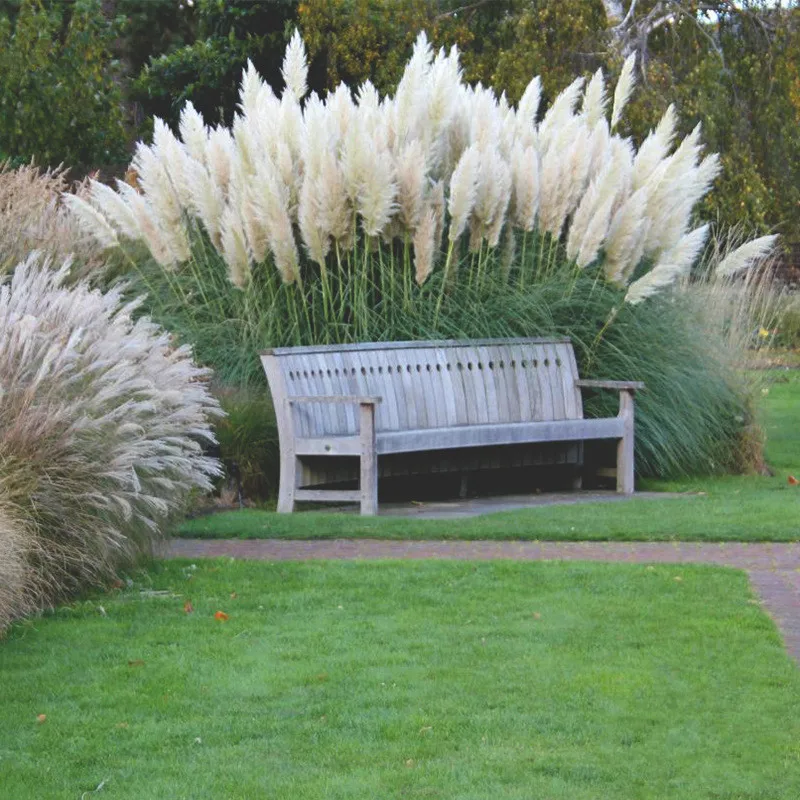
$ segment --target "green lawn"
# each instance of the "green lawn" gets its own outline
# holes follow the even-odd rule
[[[763,422],[768,436],[767,459],[776,473],[774,477],[732,476],[649,483],[643,488],[690,494],[684,499],[634,500],[621,504],[600,504],[539,508],[453,521],[434,521],[388,518],[363,519],[349,515],[313,512],[284,515],[250,509],[220,513],[185,521],[177,535],[210,538],[325,538],[360,537],[410,539],[433,539],[666,540],[800,540],[800,487],[787,484],[787,477],[794,472],[800,479],[800,370],[775,372],[775,380],[764,397]]]
[[[800,673],[785,653],[774,625],[753,600],[744,573],[711,567],[621,565],[418,562],[272,564],[220,561],[161,563],[123,592],[96,598],[17,626],[0,648],[0,795],[11,800],[288,798],[464,798],[601,800],[759,798],[794,800],[800,795]],[[224,623],[213,618],[218,609],[230,615]]]

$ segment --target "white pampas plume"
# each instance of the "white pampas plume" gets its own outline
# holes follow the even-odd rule
[[[710,225],[706,224],[691,231],[680,238],[672,248],[664,253],[656,263],[655,268],[667,264],[678,267],[682,274],[688,274],[704,247],[709,231]]]
[[[141,235],[134,214],[121,195],[110,187],[98,181],[90,180],[90,199],[95,208],[102,211],[116,230],[124,236],[134,240],[139,239]]]
[[[138,228],[151,254],[159,265],[167,269],[173,268],[179,259],[161,225],[157,214],[145,197],[126,184],[121,183],[118,187],[121,193],[124,193],[126,201],[131,208],[135,217]]]
[[[319,217],[318,225],[321,229],[326,231],[337,241],[347,240],[352,234],[352,223],[354,216],[354,212],[349,200],[342,171],[333,153],[326,151],[322,157],[319,170],[319,176],[315,183],[317,194],[317,206]]]
[[[635,53],[627,57],[624,63],[617,83],[615,88],[611,124],[612,130],[616,127],[627,104],[635,84],[634,71],[636,59]]]
[[[304,43],[297,29],[295,29],[286,50],[281,72],[286,88],[293,97],[299,103],[307,92],[307,75],[308,71],[307,60],[307,55]]]
[[[641,188],[657,167],[666,157],[672,145],[675,133],[676,117],[674,106],[670,105],[655,130],[651,132],[642,144],[634,160],[633,179],[633,190]]]
[[[479,165],[475,207],[473,211],[474,216],[479,225],[478,229],[482,237],[486,239],[490,247],[497,247],[510,198],[512,178],[510,169],[496,148],[488,148],[481,153]]]
[[[292,222],[288,209],[289,187],[282,184],[278,175],[270,165],[264,163],[256,178],[256,182],[251,197],[255,211],[260,217],[267,231],[269,247],[272,252],[276,267],[285,283],[294,283],[299,277],[299,257],[293,231]]]
[[[435,58],[431,66],[427,80],[428,86],[428,123],[430,127],[430,137],[435,140],[439,138],[441,132],[449,126],[456,108],[458,87],[461,80],[461,72],[457,49],[454,45],[447,56],[442,48]]]
[[[607,103],[607,99],[605,87],[605,82],[602,70],[598,69],[594,74],[588,85],[583,99],[582,112],[586,119],[588,125],[591,129],[605,117]]]
[[[513,210],[514,224],[528,232],[534,230],[539,201],[539,157],[534,147],[530,146],[523,148],[522,143],[517,143],[511,154],[511,166],[513,197]]]
[[[227,196],[228,189],[232,171],[232,164],[235,153],[235,145],[231,133],[224,127],[218,126],[210,131],[206,153],[206,162],[211,178],[222,193],[223,197]]]
[[[428,207],[422,214],[419,223],[413,237],[415,276],[417,284],[421,286],[428,278],[433,268],[433,262],[436,243],[436,215],[433,207]]]
[[[541,80],[539,76],[535,76],[528,84],[518,104],[518,110],[517,117],[523,129],[533,131],[535,128],[537,115],[541,99]]]
[[[444,181],[440,180],[432,185],[430,192],[430,201],[434,214],[435,224],[434,239],[435,243],[434,252],[434,259],[438,254],[441,246],[444,227],[445,215],[445,206]]]
[[[160,118],[155,118],[152,149],[159,161],[163,164],[174,191],[182,207],[189,206],[191,198],[191,191],[186,178],[186,163],[188,159],[187,151],[180,141],[176,138],[169,127]]]
[[[610,195],[596,210],[589,222],[575,258],[578,266],[584,268],[596,260],[601,246],[608,232],[615,196]]]
[[[247,249],[246,238],[242,221],[234,209],[228,206],[223,213],[221,223],[221,240],[222,254],[228,267],[230,280],[237,288],[244,288],[250,277],[249,257]]]
[[[310,258],[324,267],[330,244],[328,233],[320,224],[320,217],[316,181],[310,177],[306,177],[300,193],[298,212],[298,221],[302,239]]]
[[[402,144],[416,132],[420,126],[420,117],[427,113],[426,105],[422,98],[427,97],[426,84],[432,58],[432,51],[426,35],[423,30],[418,36],[413,47],[412,55],[408,62],[398,85],[395,95],[396,116],[395,120],[397,145]]]
[[[570,121],[581,90],[584,84],[584,78],[578,78],[560,93],[546,113],[539,128],[538,133],[540,145],[540,152],[545,153],[554,139],[562,136],[564,129]]]
[[[208,171],[203,164],[191,158],[187,166],[187,178],[192,190],[192,209],[198,215],[206,230],[213,244],[219,249],[221,245],[220,235],[221,219],[224,207],[224,200],[221,191],[212,180]]]
[[[672,285],[682,275],[682,270],[675,265],[663,264],[661,266],[654,268],[637,280],[631,283],[624,298],[624,302],[635,305],[654,295],[662,289]]]
[[[202,117],[191,102],[188,100],[181,112],[180,118],[179,131],[183,142],[189,155],[200,163],[204,165],[208,136],[208,130],[203,121]]]
[[[682,237],[671,250],[662,257],[653,269],[631,284],[624,298],[627,303],[635,305],[652,296],[662,289],[672,285],[680,278],[688,273],[704,245],[708,234],[709,226],[703,225]]]
[[[409,231],[413,231],[418,224],[422,210],[427,179],[426,153],[420,140],[412,140],[402,148],[397,158],[396,175],[397,173],[398,202],[401,219]]]
[[[604,268],[607,276],[611,281],[624,284],[626,278],[635,268],[638,262],[637,255],[649,228],[649,221],[647,217],[648,196],[646,187],[632,194],[623,204],[613,217],[605,244],[606,260]]]
[[[80,228],[95,239],[102,248],[107,249],[119,246],[117,234],[104,215],[97,210],[89,203],[73,194],[65,193],[61,195],[63,203],[69,210]]]
[[[771,255],[778,237],[774,235],[768,235],[749,241],[730,252],[725,257],[717,266],[715,272],[716,276],[724,278],[733,276],[765,260]]]
[[[397,185],[393,162],[390,154],[386,151],[380,152],[374,146],[370,148],[363,142],[364,150],[370,150],[369,160],[371,168],[364,174],[357,200],[357,209],[362,219],[363,230],[368,237],[378,237],[387,225],[396,207],[395,202],[397,191]]]
[[[248,58],[246,66],[243,70],[239,93],[240,101],[238,105],[243,114],[247,115],[256,113],[259,95],[263,84],[263,80],[256,70],[251,60]]]
[[[450,216],[449,240],[454,243],[463,233],[475,204],[480,153],[474,145],[467,148],[461,156],[450,179],[450,192],[448,204],[448,209]]]

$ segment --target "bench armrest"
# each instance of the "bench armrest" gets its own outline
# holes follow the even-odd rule
[[[296,396],[287,398],[288,404],[319,403],[332,403],[356,405],[376,405],[382,402],[382,398],[378,396],[337,395],[336,395],[329,396]]]
[[[619,391],[633,391],[646,389],[644,382],[634,381],[594,380],[593,380],[576,380],[575,385],[580,388],[599,389],[605,389]]]

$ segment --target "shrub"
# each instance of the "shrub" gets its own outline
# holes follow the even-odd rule
[[[233,389],[221,389],[218,393],[221,406],[227,415],[217,423],[215,430],[218,442],[220,458],[230,479],[229,489],[235,491],[237,501],[257,501],[277,497],[278,481],[277,467],[279,455],[275,413],[267,391],[256,388]]]
[[[221,369],[223,380],[241,382],[258,374],[256,350],[268,345],[374,340],[565,333],[575,340],[584,374],[650,380],[651,391],[641,403],[639,453],[642,468],[657,473],[716,467],[731,461],[731,430],[748,423],[747,399],[730,363],[710,345],[700,310],[675,288],[690,274],[706,243],[709,225],[692,228],[693,210],[717,174],[717,157],[701,157],[700,126],[675,147],[675,112],[671,108],[639,149],[614,132],[633,86],[633,59],[627,61],[614,91],[611,114],[603,74],[571,84],[539,119],[540,80],[532,79],[516,108],[485,87],[462,84],[457,52],[432,54],[423,34],[394,95],[381,99],[369,83],[360,87],[355,101],[345,85],[323,100],[313,95],[305,101],[307,70],[302,41],[293,37],[282,68],[286,88],[279,99],[250,66],[242,77],[239,114],[231,127],[208,129],[190,103],[183,109],[179,140],[157,120],[152,147],[139,143],[133,164],[142,192],[120,185],[118,193],[94,183],[88,201],[67,199],[81,223],[109,248],[141,249],[132,259],[157,317],[197,344],[200,359]],[[729,284],[768,254],[775,237],[762,237],[718,258],[712,282]]]
[[[149,552],[172,517],[181,512],[191,491],[211,489],[211,479],[220,472],[217,463],[203,453],[203,442],[214,442],[208,418],[221,412],[203,382],[206,372],[193,364],[188,347],[171,348],[169,336],[146,318],[133,319],[136,303],[122,304],[119,289],[102,294],[81,283],[67,289],[64,284],[69,264],[55,270],[34,255],[17,267],[0,290],[0,584],[0,626],[32,609],[45,607],[113,575],[118,568]]]

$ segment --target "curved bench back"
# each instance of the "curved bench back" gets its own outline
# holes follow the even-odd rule
[[[285,401],[293,396],[342,395],[378,396],[383,398],[376,411],[376,431],[381,432],[481,424],[580,419],[584,416],[580,392],[575,385],[578,374],[573,348],[568,339],[498,339],[484,340],[372,343],[349,345],[276,348],[261,355],[280,424],[289,426],[297,437],[356,434],[358,408],[343,404],[301,404],[290,415]]]

